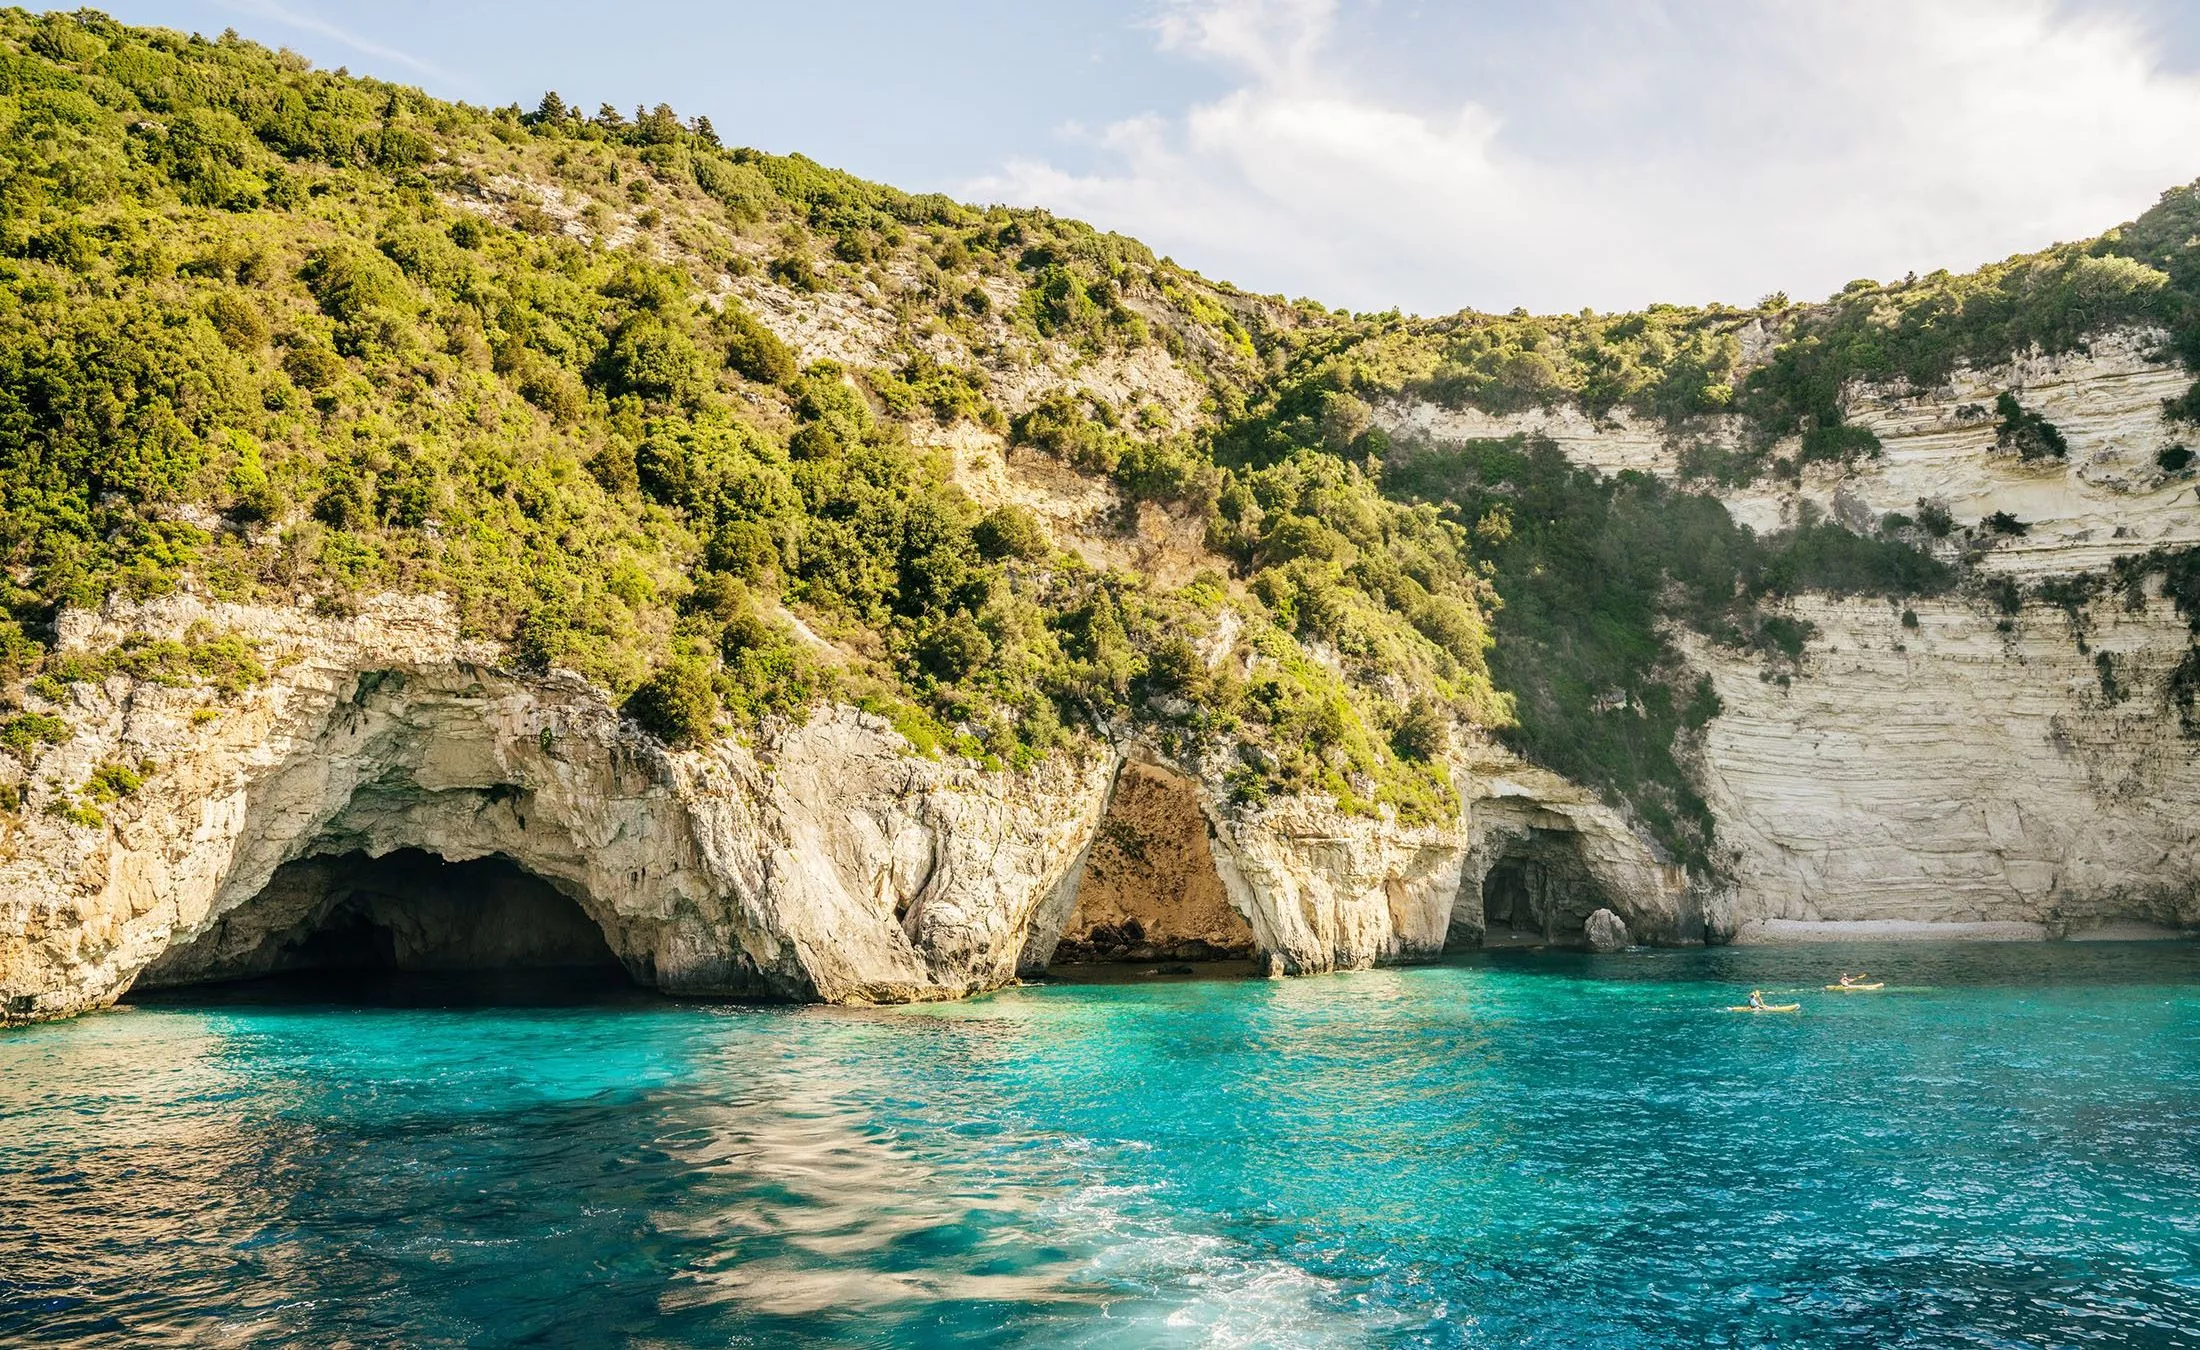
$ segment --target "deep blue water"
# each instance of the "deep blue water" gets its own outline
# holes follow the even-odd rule
[[[2103,945],[1749,949],[1586,957],[1502,953],[1454,966],[1300,980],[1050,986],[954,1005],[869,1011],[679,1005],[631,998],[571,1007],[169,1006],[0,1033],[0,1343],[735,1345],[2200,1345],[2200,948]],[[1806,1003],[1800,1017],[1744,1017],[1717,1011],[1757,983]],[[1827,996],[1817,989],[1842,964],[1889,979],[1884,994]]]

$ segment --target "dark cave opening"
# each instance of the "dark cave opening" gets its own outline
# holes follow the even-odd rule
[[[502,855],[453,862],[420,849],[402,849],[375,858],[360,851],[309,857],[281,866],[257,896],[225,914],[197,938],[171,948],[139,975],[130,997],[288,999],[351,998],[402,1003],[559,1001],[633,987],[633,981],[596,923],[576,900]]]
[[[1581,854],[1578,837],[1569,831],[1534,828],[1508,841],[1482,878],[1483,946],[1569,942],[1578,939],[1588,915],[1608,903]]]
[[[1526,859],[1509,859],[1494,866],[1483,880],[1485,930],[1490,936],[1531,933],[1541,937],[1542,921],[1536,911],[1529,870],[1537,865]]]

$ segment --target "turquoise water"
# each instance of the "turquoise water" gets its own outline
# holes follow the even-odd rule
[[[691,1006],[630,999],[566,1008],[178,1006],[127,1011],[0,1034],[0,1343],[693,1345],[2200,1345],[2200,949],[2163,945],[1697,951],[1598,957],[1496,954],[1466,964],[1305,980],[1052,986],[948,1006],[869,1011]],[[1803,999],[1797,1018],[1722,1014],[1753,983]],[[1816,987],[1844,963],[1890,980],[1880,995],[1824,996]]]

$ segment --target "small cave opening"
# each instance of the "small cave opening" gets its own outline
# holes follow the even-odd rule
[[[1207,821],[1192,782],[1181,775],[1147,765],[1129,764],[1123,768],[1084,862],[1073,908],[1045,968],[1049,976],[1072,972],[1082,977],[1104,977],[1106,967],[1155,967],[1140,974],[1226,974],[1239,965],[1250,971],[1256,939],[1249,921],[1232,905],[1214,859]]]
[[[539,1002],[593,996],[634,986],[626,969],[595,922],[575,899],[501,854],[456,862],[410,847],[375,857],[358,851],[301,858],[279,868],[259,894],[226,913],[197,938],[171,948],[139,975],[129,997],[315,999],[328,996],[399,1002]]]
[[[1572,941],[1580,937],[1588,915],[1608,904],[1580,851],[1577,835],[1570,831],[1533,828],[1507,841],[1482,876],[1480,886],[1484,946],[1525,945]]]

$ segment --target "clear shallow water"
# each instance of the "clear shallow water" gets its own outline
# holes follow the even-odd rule
[[[633,999],[538,1008],[170,1006],[0,1033],[0,1342],[816,1345],[2200,1345],[2200,948],[2108,945],[1763,949],[1594,957],[1500,954],[1462,965],[1280,982],[1102,984],[1012,991],[968,1004],[872,1011],[685,1006]],[[1803,999],[1799,1018],[1724,1015],[1752,984]],[[1880,995],[1823,995],[1817,988],[1845,963],[1890,981]]]

